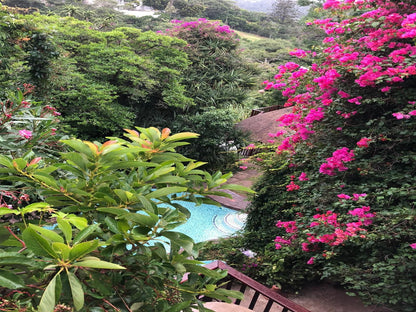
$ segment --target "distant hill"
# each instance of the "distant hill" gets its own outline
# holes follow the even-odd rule
[[[250,11],[267,13],[271,13],[272,11],[272,7],[275,0],[234,0],[237,6],[243,9]],[[309,6],[300,6],[296,5],[297,9],[299,13],[299,17],[301,17],[307,14],[309,9]]]
[[[259,12],[270,13],[272,9],[272,6],[275,1],[276,0],[234,0],[238,7],[239,7],[246,10],[251,11]]]

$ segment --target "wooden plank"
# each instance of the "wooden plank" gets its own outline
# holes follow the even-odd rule
[[[218,269],[228,270],[228,275],[238,280],[242,283],[247,285],[254,290],[269,298],[270,298],[278,304],[286,308],[286,311],[301,312],[312,312],[307,309],[299,305],[287,298],[279,294],[265,286],[247,276],[233,268],[221,261],[214,261],[205,267],[212,269],[220,268]]]

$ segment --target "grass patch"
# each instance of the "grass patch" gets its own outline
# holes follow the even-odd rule
[[[269,38],[253,34],[245,32],[239,31],[235,31],[241,39],[247,40],[250,41],[256,41],[260,40],[269,39]]]

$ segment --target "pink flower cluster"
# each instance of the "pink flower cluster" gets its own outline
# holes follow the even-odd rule
[[[32,131],[23,129],[24,130],[19,130],[19,135],[23,138],[30,140],[32,137]]]
[[[371,141],[373,141],[369,138],[364,138],[366,137],[362,138],[357,142],[357,146],[362,148],[366,148],[370,146],[367,144]]]
[[[337,214],[331,211],[328,211],[324,214],[318,214],[313,217],[316,221],[311,222],[310,227],[324,226],[327,230],[333,228],[333,232],[320,235],[316,235],[312,233],[309,233],[307,239],[308,243],[303,245],[303,250],[306,251],[313,249],[310,244],[320,243],[327,244],[331,246],[336,246],[341,244],[350,237],[356,236],[360,233],[367,232],[362,226],[368,226],[372,224],[372,219],[376,215],[372,213],[368,213],[371,207],[365,206],[358,208],[348,212],[348,214],[358,217],[358,221],[344,224],[339,223]]]
[[[305,51],[301,49],[297,49],[297,48],[294,50],[289,52],[289,54],[295,56],[299,58],[303,58],[307,56],[312,53],[312,56],[315,56],[317,52]]]
[[[294,183],[294,180],[295,176],[291,176],[291,181],[287,186],[286,184],[287,191],[292,191],[299,190],[300,188],[300,186]]]
[[[326,162],[321,165],[319,171],[320,173],[328,175],[335,175],[335,170],[341,171],[345,171],[349,169],[343,164],[354,160],[354,151],[349,149],[345,147],[342,148],[337,150],[333,152],[333,156],[329,158],[326,159]]]
[[[303,251],[308,252],[315,251],[319,249],[317,244],[325,244],[331,246],[339,246],[351,237],[359,236],[364,239],[366,230],[363,226],[368,226],[372,224],[372,220],[375,216],[375,214],[370,212],[370,206],[362,206],[361,208],[357,208],[348,212],[348,214],[359,219],[356,221],[344,224],[338,221],[339,215],[331,211],[321,214],[317,214],[313,216],[314,221],[310,223],[309,228],[319,227],[327,232],[319,235],[310,232],[306,234],[306,241],[301,243],[302,249]],[[288,221],[286,222],[278,221],[276,225],[278,227],[283,227],[290,236],[286,238],[279,236],[275,237],[275,249],[281,249],[285,245],[290,245],[294,240],[298,238],[297,234],[298,230],[296,223],[296,221]]]
[[[217,32],[224,33],[234,33],[234,31],[227,25],[220,25],[220,21],[210,21],[204,18],[201,18],[196,21],[192,21],[188,22],[180,20],[172,20],[171,23],[179,25],[174,27],[185,29],[196,29],[203,25],[213,26]]]
[[[337,197],[341,199],[349,200],[350,199],[354,201],[358,201],[361,197],[365,197],[368,195],[365,193],[361,193],[363,194],[353,194],[353,196],[352,197],[346,194],[338,194]]]
[[[408,119],[412,117],[410,116],[416,116],[416,110],[413,110],[409,112],[410,113],[405,114],[401,112],[391,114],[394,116],[394,117],[400,120],[401,119]]]

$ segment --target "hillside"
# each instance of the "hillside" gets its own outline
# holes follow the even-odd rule
[[[235,0],[237,6],[243,9],[250,11],[261,12],[266,13],[270,13],[272,9],[272,6],[275,1],[273,0],[260,0],[262,1],[256,0]]]

